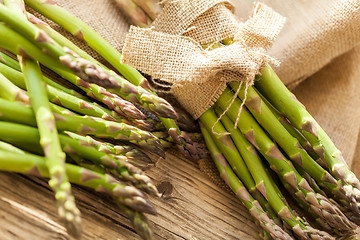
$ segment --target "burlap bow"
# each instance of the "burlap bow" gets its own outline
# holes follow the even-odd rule
[[[251,17],[244,23],[239,22],[233,14],[233,6],[229,1],[221,0],[171,0],[166,2],[162,12],[149,29],[144,29],[136,27],[131,28],[124,45],[122,62],[126,63],[158,79],[172,84],[171,92],[196,120],[204,112],[213,105],[225,88],[228,81],[241,81],[251,85],[260,68],[270,59],[265,53],[276,38],[285,22],[284,18],[263,4],[256,4]],[[218,43],[225,39],[233,39],[232,44],[213,47],[212,43]],[[209,48],[204,48],[205,44]]]

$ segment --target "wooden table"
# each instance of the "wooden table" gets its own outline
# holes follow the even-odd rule
[[[198,168],[196,164],[178,156],[181,154],[173,150],[168,150],[166,158],[158,161],[156,167],[148,171],[149,176],[154,179],[157,185],[166,182],[170,183],[173,187],[171,194],[165,194],[161,199],[152,199],[158,211],[158,216],[149,216],[154,230],[154,239],[165,239],[209,240],[256,239],[258,229],[248,212],[236,198],[235,196],[212,183]],[[64,227],[58,221],[57,212],[53,195],[47,184],[46,180],[12,173],[0,172],[0,240],[26,239],[30,240],[49,239],[71,239],[67,234]],[[83,239],[102,239],[111,240],[140,239],[133,230],[127,219],[110,199],[103,195],[86,189],[75,186],[73,190],[79,207],[82,213],[83,225]]]

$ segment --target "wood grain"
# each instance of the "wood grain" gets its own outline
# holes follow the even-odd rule
[[[236,197],[215,185],[198,169],[196,164],[180,157],[178,152],[169,149],[165,158],[158,161],[156,167],[148,171],[149,176],[159,185],[165,182],[172,185],[172,193],[166,192],[161,199],[152,199],[158,211],[158,216],[148,216],[154,228],[154,239],[178,240],[182,239],[193,240],[215,240],[255,239],[258,230],[247,211]],[[0,239],[4,240],[25,239],[29,240],[48,239],[71,239],[58,221],[55,203],[52,193],[45,180],[12,173],[0,172]],[[133,230],[127,219],[111,200],[106,196],[74,185],[74,193],[79,207],[82,213],[84,234],[82,239],[102,239],[106,240],[131,239],[140,239]]]

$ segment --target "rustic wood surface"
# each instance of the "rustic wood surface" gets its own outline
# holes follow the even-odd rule
[[[156,167],[148,171],[149,176],[159,185],[164,186],[171,184],[173,188],[172,192],[166,191],[161,199],[152,199],[158,210],[158,216],[149,216],[155,233],[154,239],[218,240],[245,239],[256,239],[258,229],[253,222],[248,212],[234,196],[214,184],[198,169],[196,164],[180,157],[178,152],[171,150],[167,152],[166,158],[158,161]],[[29,240],[48,239],[71,239],[67,234],[64,228],[58,221],[55,203],[52,193],[47,184],[46,180],[12,173],[0,172],[0,240],[25,239]],[[74,193],[83,218],[83,239],[104,239],[109,240],[140,239],[133,230],[127,219],[113,203],[111,199],[87,189],[74,186]]]

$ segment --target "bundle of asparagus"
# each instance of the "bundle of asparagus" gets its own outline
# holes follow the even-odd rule
[[[248,87],[238,82],[230,82],[227,88],[212,107],[205,112],[199,119],[201,130],[207,146],[222,178],[249,210],[257,223],[263,230],[259,235],[265,239],[333,239],[337,236],[348,236],[353,235],[359,221],[360,186],[359,181],[346,164],[339,151],[324,131],[304,107],[279,79],[269,65],[264,65],[256,78],[255,85]],[[149,26],[149,19],[153,20],[161,11],[160,2],[151,0],[145,1],[125,0],[120,5],[134,23],[140,26]],[[282,192],[284,188],[304,211],[315,223],[314,227],[290,207]],[[230,39],[225,39],[220,43],[212,43],[213,49],[220,45],[229,45],[234,42]],[[127,6],[133,6],[131,11],[124,7],[124,2],[128,2]],[[229,102],[233,102],[229,108]]]
[[[71,190],[71,183],[91,188],[111,195],[119,207],[131,221],[138,234],[145,239],[152,239],[152,231],[145,214],[156,214],[156,210],[146,195],[160,196],[152,180],[142,172],[154,166],[153,162],[141,149],[149,151],[161,157],[165,157],[164,147],[174,143],[186,155],[197,159],[207,155],[202,145],[193,141],[186,133],[181,131],[176,122],[177,114],[172,106],[153,92],[145,77],[129,66],[120,63],[121,55],[97,33],[79,19],[51,1],[25,1],[29,6],[63,26],[73,34],[82,37],[94,50],[99,52],[122,76],[104,66],[38,18],[27,12],[23,0],[4,0],[0,5],[0,48],[7,51],[0,52],[0,169],[49,178],[49,184],[54,191],[60,217],[64,222],[68,232],[76,237],[81,236],[81,217]],[[54,79],[46,77],[40,68],[40,64],[60,75],[62,79]],[[68,84],[61,84],[63,80],[67,80]],[[63,86],[70,84],[73,88]]]

